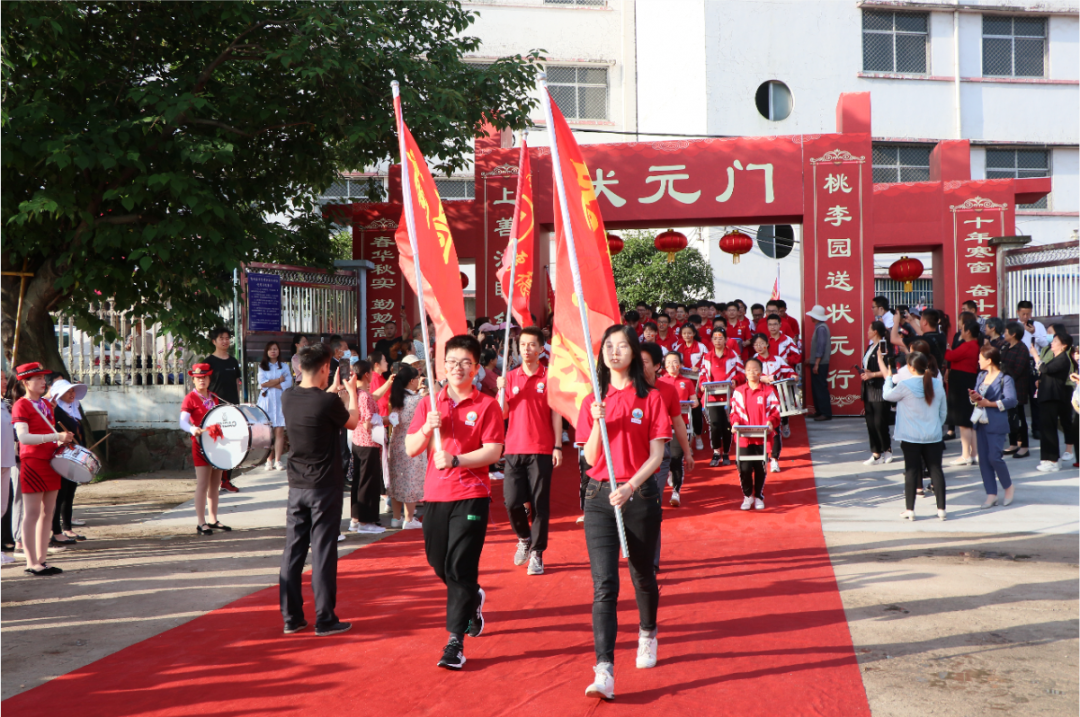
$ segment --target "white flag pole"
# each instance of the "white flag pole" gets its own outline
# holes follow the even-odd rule
[[[421,269],[414,218],[408,162],[404,133],[403,110],[397,116],[403,199],[405,219],[413,257],[415,278],[417,289],[422,336],[428,361],[425,361],[427,382],[432,411],[438,412],[436,397],[437,385],[434,379],[433,368],[434,354],[431,349],[427,324],[427,317],[424,296],[424,281]],[[435,451],[441,451],[441,434],[439,429],[434,429]],[[393,100],[399,100],[399,84],[396,80],[391,82]]]
[[[514,207],[515,216],[512,224],[515,230],[511,239],[511,245],[507,248],[510,253],[510,269],[509,280],[510,284],[507,290],[507,308],[505,316],[506,327],[504,340],[503,363],[503,374],[504,380],[509,371],[509,355],[513,297],[516,273],[518,238],[518,223],[520,215],[519,208],[521,200],[521,190],[524,179],[519,173],[516,201]],[[519,171],[527,151],[527,130],[523,135],[519,161]],[[498,393],[500,408],[505,409],[506,401],[505,385]]]
[[[585,301],[576,252],[576,247],[569,215],[564,179],[562,174],[553,116],[546,81],[546,73],[539,73],[539,80],[542,101],[550,137],[550,145],[554,173],[560,204],[561,214],[567,245],[571,272],[582,324],[594,397],[594,401],[598,404],[602,402],[596,368],[596,358],[593,354],[587,306]],[[611,450],[605,421],[599,421],[599,426],[611,490],[616,490],[618,486],[611,457]],[[623,556],[628,558],[628,547],[623,523],[622,508],[615,509],[616,522]]]

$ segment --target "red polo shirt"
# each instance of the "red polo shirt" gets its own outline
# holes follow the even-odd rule
[[[517,455],[528,454],[550,454],[555,446],[555,437],[553,433],[551,410],[547,401],[547,368],[540,364],[536,373],[529,377],[521,367],[512,370],[507,374],[506,385],[507,403],[509,410],[505,447],[505,453]]]
[[[680,398],[678,392],[672,384],[662,380],[662,376],[657,378],[654,388],[659,392],[663,401],[668,416],[673,422],[675,418],[681,414]]]
[[[606,423],[611,448],[615,479],[621,483],[632,478],[649,457],[651,440],[658,439],[670,440],[672,433],[672,424],[660,392],[651,389],[644,398],[639,398],[632,383],[619,391],[609,386],[604,401],[606,408]],[[593,428],[591,409],[594,399],[591,392],[582,403],[578,419],[579,441],[587,443]],[[588,475],[601,482],[608,482],[608,471],[605,457],[602,450],[595,466],[588,471]]]
[[[744,319],[733,324],[728,322],[726,326],[726,335],[728,339],[737,339],[740,341],[749,340],[753,333],[749,319]],[[740,345],[740,350],[743,348]]]
[[[800,328],[796,319],[789,315],[781,318],[781,324],[780,331],[797,342],[800,336]],[[755,332],[769,335],[766,316],[757,323]]]
[[[474,389],[468,397],[456,404],[450,399],[446,387],[437,394],[436,400],[443,424],[440,429],[443,449],[454,455],[468,454],[487,444],[504,443],[502,412],[496,400]],[[433,451],[429,451],[424,490],[424,500],[430,502],[448,502],[490,496],[490,485],[487,465],[471,468],[459,467],[440,470],[435,467]],[[426,398],[419,403],[408,431],[409,435],[421,431],[431,407],[430,399]]]
[[[656,387],[660,390],[664,390],[660,387],[669,387],[674,390],[676,397],[675,407],[677,413],[682,415],[685,422],[689,425],[689,414],[682,414],[682,408],[680,402],[685,401],[689,401],[694,394],[696,386],[694,382],[681,377],[674,377],[666,373],[658,377]]]
[[[387,417],[390,411],[389,404],[390,394],[390,390],[387,390],[380,399],[377,400],[378,412],[383,417]],[[374,392],[388,381],[379,372],[373,372],[369,391]]]

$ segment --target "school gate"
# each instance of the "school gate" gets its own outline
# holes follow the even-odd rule
[[[934,272],[933,305],[955,316],[962,301],[975,300],[983,316],[1008,316],[1011,308],[1003,305],[1004,250],[1015,245],[1014,206],[1033,202],[1051,192],[1050,178],[971,180],[969,143],[965,140],[941,140],[931,153],[930,181],[874,185],[871,170],[871,112],[869,92],[840,95],[835,133],[580,145],[608,230],[747,224],[802,224],[803,306],[822,305],[828,314],[832,339],[829,381],[836,415],[861,414],[860,383],[854,367],[861,359],[874,289],[874,253],[931,252]],[[509,147],[509,138],[496,132],[476,141],[475,200],[444,202],[459,259],[476,262],[476,315],[494,316],[506,311],[494,279],[510,230],[516,187],[519,149]],[[402,213],[399,165],[390,172],[390,203],[339,205],[330,209],[353,222],[354,257],[375,263],[367,278],[369,346],[386,322],[416,316],[399,268],[393,236]],[[536,216],[540,231],[553,230],[551,160],[548,147],[531,148]],[[548,241],[540,240],[532,268],[534,314],[545,316]],[[761,276],[761,292],[770,291],[774,275]],[[812,327],[800,316],[806,345]]]

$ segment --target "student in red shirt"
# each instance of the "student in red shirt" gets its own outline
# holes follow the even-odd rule
[[[704,356],[700,364],[700,373],[699,386],[705,382],[728,381],[733,382],[733,388],[744,380],[743,362],[738,351],[725,337],[723,328],[718,326],[712,336],[713,350]],[[729,453],[732,437],[727,407],[718,404],[715,397],[703,395],[704,407],[708,410],[710,443],[713,453],[710,463],[711,467],[730,465]]]
[[[750,355],[750,341],[752,333],[749,321],[739,318],[739,304],[735,302],[730,302],[725,309],[725,313],[727,321],[725,327],[725,334],[729,340],[734,339],[739,341],[740,345],[740,354],[745,358]]]
[[[655,323],[650,321],[643,324],[642,330],[642,334],[640,338],[640,343],[658,343],[657,339],[658,337],[658,329]]]
[[[201,425],[206,414],[220,403],[217,396],[209,390],[213,371],[210,364],[201,363],[194,365],[188,373],[195,387],[182,401],[179,423],[181,429],[191,435],[192,457],[197,479],[194,504],[197,521],[197,535],[212,535],[214,529],[229,532],[231,528],[220,523],[217,516],[222,471],[214,468],[206,460],[198,439],[203,431]],[[209,503],[209,512],[213,520],[209,523],[205,520],[207,503]]]
[[[57,432],[52,405],[44,397],[48,389],[46,377],[50,372],[37,361],[18,366],[16,372],[22,395],[12,406],[11,420],[19,447],[19,487],[23,506],[22,539],[26,563],[25,573],[35,576],[49,576],[63,573],[62,569],[48,564],[46,560],[52,529],[53,513],[62,478],[51,466],[51,460],[58,446],[73,442],[74,434],[66,431]]]
[[[787,302],[781,299],[776,299],[777,311],[782,320],[781,327],[783,333],[793,339],[799,347],[801,345],[801,331],[799,323],[795,318],[787,313]]]
[[[767,336],[760,334],[755,334],[753,341],[754,358],[757,358],[762,368],[761,381],[770,385],[776,381],[784,379],[796,378],[796,374],[783,358],[772,355],[769,351],[769,344]],[[782,447],[782,439],[790,436],[790,430],[788,426],[788,419],[784,417],[779,431],[773,436],[770,466],[770,471],[774,473],[780,472],[779,459]]]
[[[673,427],[673,440],[665,444],[664,457],[655,477],[662,491],[669,479],[671,460],[685,461],[685,472],[693,471],[694,461],[690,448],[686,422],[683,418],[678,391],[670,383],[658,380],[663,373],[664,349],[654,344],[640,346],[643,365],[647,382],[659,391],[663,400]],[[677,492],[673,497],[673,507],[678,507]]]
[[[696,395],[696,382],[681,375],[683,365],[679,352],[671,352],[664,357],[662,374],[657,377],[656,385],[665,384],[674,388],[678,398],[681,418],[679,422],[683,423],[684,430],[694,424],[700,425],[702,420],[700,405]],[[672,447],[670,469],[672,492],[671,503],[672,507],[679,507],[681,503],[680,493],[684,475],[683,464],[684,456],[689,458],[691,467],[693,463],[690,451],[681,449],[681,443],[678,452]],[[683,401],[690,401],[692,406],[690,415],[681,414]],[[700,434],[697,441],[700,443]]]
[[[585,532],[594,586],[593,623],[596,657],[595,678],[586,691],[586,696],[614,699],[614,655],[617,632],[617,602],[619,594],[619,540],[614,510],[622,510],[629,555],[629,566],[639,612],[638,668],[652,668],[656,662],[656,621],[659,592],[653,567],[661,517],[661,490],[654,476],[663,458],[664,446],[672,434],[671,423],[661,395],[646,382],[637,336],[625,326],[611,326],[604,334],[597,363],[597,376],[602,403],[595,403],[591,393],[582,403],[577,424],[586,462],[591,464],[585,502]],[[599,420],[606,424],[611,451],[610,468],[602,444]],[[613,487],[610,480],[613,476],[618,485]]]
[[[673,327],[677,330],[681,329],[682,326],[686,324],[689,315],[685,304],[676,304]]]
[[[770,354],[781,358],[792,368],[800,365],[802,361],[802,356],[793,337],[785,334],[781,329],[782,318],[775,314],[768,317],[766,321]]]
[[[549,407],[547,397],[547,368],[538,363],[543,344],[543,334],[536,326],[522,328],[518,346],[524,363],[498,379],[498,389],[503,399],[502,417],[507,420],[505,448],[504,499],[511,525],[519,539],[513,563],[519,567],[528,562],[527,575],[542,575],[544,571],[542,556],[548,542],[550,493],[553,469],[562,463],[562,416]],[[525,507],[526,502],[531,505],[532,525]]]
[[[444,362],[447,385],[435,395],[437,410],[432,410],[431,399],[420,402],[408,431],[405,444],[407,455],[414,457],[427,450],[428,460],[424,488],[425,510],[423,529],[427,559],[437,575],[447,586],[447,627],[450,637],[437,666],[449,669],[461,669],[465,663],[463,644],[466,632],[473,637],[481,636],[484,626],[483,608],[486,596],[478,581],[479,562],[486,535],[491,494],[488,466],[500,458],[504,437],[502,413],[496,400],[477,391],[472,382],[478,372],[481,349],[478,340],[470,335],[458,335],[446,341]],[[435,441],[435,431],[440,433],[441,444]]]
[[[677,340],[677,332],[671,328],[671,318],[665,313],[660,313],[657,317],[656,321],[658,330],[656,338],[656,342],[666,350],[670,350],[671,345]]]
[[[762,362],[755,356],[747,360],[745,367],[747,383],[740,386],[732,393],[730,416],[732,425],[768,425],[774,433],[780,426],[779,401],[773,388],[762,381]],[[741,510],[764,510],[763,492],[766,476],[764,462],[756,460],[740,460],[738,467],[744,498]],[[761,455],[765,451],[762,439],[739,437],[740,455]]]
[[[767,303],[765,309],[765,314],[753,324],[754,332],[769,335],[768,326],[767,322],[769,317],[775,315],[779,316],[778,310],[777,300],[770,299]]]
[[[679,341],[671,347],[672,351],[680,354],[682,365],[687,368],[697,369],[703,356],[708,352],[708,348],[700,340],[693,324],[688,323],[681,328]],[[703,416],[699,407],[692,412],[693,433],[696,437],[695,446],[697,450],[704,450],[701,435],[703,428]]]

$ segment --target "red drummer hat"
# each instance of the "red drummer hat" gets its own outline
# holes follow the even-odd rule
[[[206,363],[193,364],[192,369],[188,371],[188,375],[193,377],[204,376],[209,376],[213,374],[212,367]]]
[[[44,368],[40,362],[31,362],[17,367],[16,370],[18,380],[22,380],[30,378],[34,376],[51,374],[49,369]]]

